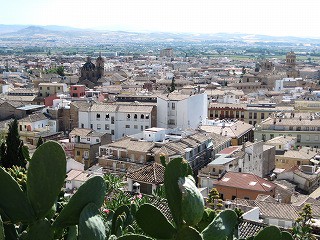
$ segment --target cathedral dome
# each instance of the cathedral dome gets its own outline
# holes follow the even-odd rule
[[[86,63],[83,65],[83,69],[86,70],[94,70],[95,69],[95,65],[91,62],[90,58],[88,58]]]

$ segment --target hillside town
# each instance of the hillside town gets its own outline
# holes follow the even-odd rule
[[[123,177],[126,191],[137,191],[142,194],[151,195],[164,183],[164,167],[162,157],[167,163],[178,157],[184,158],[190,165],[198,188],[204,199],[208,199],[211,189],[216,188],[224,208],[242,209],[244,221],[240,227],[240,234],[243,238],[251,236],[267,225],[275,225],[283,229],[291,229],[306,203],[311,204],[314,234],[320,234],[320,63],[303,60],[293,50],[287,52],[284,58],[261,59],[217,57],[176,56],[174,48],[164,48],[159,51],[137,56],[130,55],[124,56],[113,55],[100,51],[88,56],[79,54],[69,55],[48,55],[40,54],[28,55],[0,54],[0,130],[2,143],[8,133],[10,124],[16,118],[20,137],[32,157],[40,138],[44,142],[52,140],[59,142],[65,151],[67,158],[66,192],[71,195],[90,178],[97,175],[110,174]]]

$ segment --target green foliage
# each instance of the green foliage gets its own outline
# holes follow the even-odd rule
[[[222,201],[220,198],[219,193],[216,188],[212,188],[209,193],[208,197],[206,201],[209,205],[210,207],[215,209],[219,211],[220,209],[221,211],[222,205],[221,203]]]
[[[178,240],[201,240],[203,239],[202,236],[197,230],[190,226],[184,226],[178,233],[175,237]]]
[[[27,190],[27,172],[25,168],[17,166],[14,166],[11,168],[6,169],[9,174],[13,177],[20,187],[24,192]]]
[[[20,140],[20,137],[18,131],[18,123],[16,119],[9,124],[9,129],[5,144],[6,145],[2,144],[0,154],[1,152],[1,162],[2,166],[6,168],[10,168],[15,165],[18,166],[25,167],[26,165],[26,161],[23,154],[23,141]]]
[[[31,225],[29,226],[28,230],[25,235],[25,239],[30,240],[38,240],[49,239],[53,239],[54,234],[53,229],[51,226],[51,225],[48,220],[44,219],[42,219],[40,220],[35,222]]]
[[[50,240],[57,239],[62,239],[64,236],[69,239],[77,239],[77,232],[74,226],[80,222],[83,235],[88,236],[96,236],[99,231],[105,234],[104,227],[101,218],[99,224],[97,218],[100,219],[98,208],[102,205],[105,194],[105,187],[103,178],[99,177],[93,177],[80,187],[77,192],[59,214],[57,204],[65,178],[66,158],[63,148],[56,142],[49,141],[43,144],[36,150],[31,159],[27,174],[27,184],[26,193],[23,192],[16,181],[2,168],[0,168],[0,214],[4,222],[3,227],[6,239],[24,239],[29,240],[46,239]],[[20,176],[19,168],[16,167],[10,170],[13,175]],[[55,222],[53,216],[58,215]],[[103,237],[99,238],[91,238],[89,239],[104,239]]]
[[[187,176],[189,177],[182,177],[178,180],[178,184],[181,192],[182,194],[182,217],[186,224],[192,226],[194,226],[201,221],[203,215],[204,207],[204,203],[203,198],[201,194],[196,186],[194,182],[194,180],[191,180],[192,176]]]
[[[155,238],[166,239],[171,239],[174,235],[176,231],[175,229],[165,216],[154,206],[150,204],[143,204],[139,209],[136,216],[136,219],[139,225],[145,233]]]
[[[79,218],[82,210],[87,204],[91,203],[95,203],[97,207],[101,207],[103,203],[105,195],[106,190],[105,185],[103,178],[99,177],[98,175],[87,180],[77,191],[71,198],[68,203],[63,209],[53,224],[56,227],[64,227],[76,225],[79,223]]]
[[[106,188],[107,195],[110,195],[112,193],[116,193],[120,191],[124,186],[124,184],[122,178],[118,176],[114,175],[110,173],[104,175],[104,179]]]
[[[213,221],[217,214],[217,212],[210,208],[205,208],[203,214],[201,221],[197,224],[197,230],[201,232]]]
[[[173,76],[171,83],[171,85],[168,90],[169,90],[170,93],[174,91],[175,91],[176,87],[175,83],[175,79]]]
[[[118,240],[152,240],[152,238],[142,235],[134,234],[127,234],[129,235],[125,235],[118,238]],[[110,238],[108,239],[110,240]]]
[[[259,231],[257,235],[252,239],[257,240],[264,240],[268,239],[277,240],[293,240],[293,238],[291,234],[285,231],[280,231],[280,229],[278,227],[274,226],[267,226],[267,227]]]
[[[300,240],[315,239],[311,232],[312,230],[311,223],[312,225],[312,209],[310,204],[306,204],[303,208],[301,212],[299,212],[299,218],[295,221],[293,229],[293,235],[295,239]]]
[[[51,208],[60,192],[65,178],[66,160],[66,156],[64,151],[58,143],[54,142],[50,142],[50,144],[45,144],[41,145],[33,155],[30,161],[28,170],[27,175],[27,186],[28,198],[35,212],[38,219],[43,218],[48,212]],[[55,153],[55,154],[48,155],[47,153],[51,151]]]
[[[5,215],[10,219],[11,223],[17,223],[21,222],[24,223],[28,223],[34,221],[35,217],[33,210],[25,194],[21,189],[18,184],[10,175],[10,174],[0,167],[0,209],[2,209]]]
[[[89,203],[82,211],[80,215],[79,228],[79,240],[85,240],[89,239],[96,240],[102,240],[106,239],[105,227],[103,222],[100,216],[97,206],[93,203]]]
[[[0,240],[4,240],[5,238],[4,230],[3,223],[1,216],[0,214]]]
[[[159,200],[160,200],[160,201],[165,199],[166,198],[165,191],[165,186],[163,185],[161,185],[157,187],[153,192],[153,196]]]
[[[65,76],[64,69],[64,67],[62,66],[58,66],[57,68],[53,68],[46,70],[47,75],[49,73],[57,74],[61,76]]]
[[[172,160],[168,163],[168,164],[165,171],[165,183],[166,197],[168,201],[168,205],[173,216],[174,221],[177,227],[181,226],[183,222],[182,215],[182,194],[179,187],[178,182],[179,178],[181,177],[185,177],[192,174],[192,171],[190,166],[187,161],[181,158],[176,158]]]
[[[38,139],[36,147],[37,148],[43,144],[44,143],[42,138],[41,135]]]
[[[219,213],[215,218],[202,232],[203,238],[206,239],[225,239],[233,236],[234,232],[237,222],[237,216],[235,212],[231,210],[224,210]]]

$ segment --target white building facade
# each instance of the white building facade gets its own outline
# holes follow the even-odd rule
[[[171,94],[157,97],[157,127],[164,128],[178,128],[183,130],[189,128],[195,129],[202,123],[206,120],[208,108],[207,97],[207,93],[200,93],[192,95],[186,95],[182,94],[170,93]]]
[[[99,103],[94,104],[86,110],[79,111],[79,123],[78,128],[88,128],[98,131],[96,132],[110,133],[112,136],[112,140],[116,140],[128,135],[136,134],[148,128],[155,126],[156,122],[156,110],[155,106],[149,106],[133,104],[131,105],[126,105],[106,104]]]

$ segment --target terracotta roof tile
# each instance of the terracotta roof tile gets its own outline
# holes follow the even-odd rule
[[[127,177],[132,179],[135,181],[139,181],[147,183],[158,184],[160,184],[164,182],[164,177],[165,167],[160,164],[156,163],[153,163],[153,164],[143,167],[133,172],[128,173],[127,176]]]

